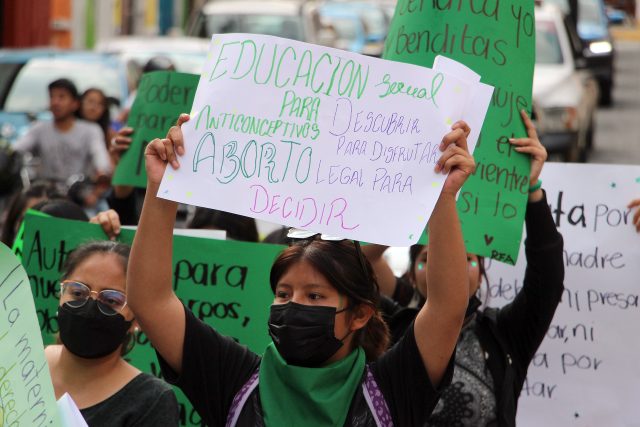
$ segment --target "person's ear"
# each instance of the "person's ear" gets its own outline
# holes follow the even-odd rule
[[[368,322],[374,314],[374,308],[367,304],[360,304],[354,308],[350,326],[350,331],[355,331],[360,329],[364,327]]]

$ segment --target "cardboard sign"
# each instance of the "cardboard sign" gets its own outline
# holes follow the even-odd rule
[[[533,73],[535,58],[535,26],[533,1],[524,0],[469,2],[399,0],[385,45],[384,58],[435,68],[434,59],[441,54],[464,64],[481,76],[481,81],[495,87],[474,155],[477,166],[476,172],[463,187],[458,200],[458,208],[468,251],[513,264],[517,258],[529,185],[529,158],[513,151],[507,139],[513,137],[525,137],[526,133],[518,112],[523,109],[530,113]]]
[[[640,316],[638,279],[640,274],[640,236],[632,225],[633,212],[627,206],[631,200],[640,197],[640,166],[548,163],[543,170],[542,178],[554,219],[564,239],[565,289],[561,302],[545,339],[531,363],[518,406],[517,426],[580,427],[613,425],[623,427],[638,426],[636,407],[640,389],[640,366],[636,358],[640,351]],[[516,267],[493,262],[488,271],[490,282],[490,305],[501,305],[511,301],[522,287],[526,262],[523,249]]]
[[[0,243],[0,426],[61,426],[52,383],[44,353],[44,348],[28,279],[24,269],[8,247]]]
[[[269,283],[269,273],[274,260],[283,247],[276,245],[219,240],[180,236],[174,236],[173,269],[173,288],[179,298],[200,319],[209,324],[222,334],[230,336],[257,353],[261,353],[270,341],[267,330],[269,307],[274,298]],[[23,262],[31,283],[40,327],[45,343],[53,343],[58,327],[56,316],[61,269],[68,254],[79,245],[86,242],[107,239],[99,225],[55,218],[44,218],[28,214],[25,218],[25,233]],[[135,348],[125,357],[135,366],[147,373],[160,376],[160,370],[155,353],[144,333],[136,335]],[[200,425],[200,417],[181,392],[175,389],[180,404],[182,425]],[[125,229],[118,240],[128,244],[133,243],[134,231]]]
[[[183,126],[186,152],[177,171],[167,167],[158,195],[174,201],[223,210],[268,221],[354,239],[390,245],[410,245],[418,240],[432,211],[446,177],[433,171],[440,154],[440,142],[453,123],[478,106],[469,102],[478,85],[442,71],[393,62],[275,37],[245,34],[214,35],[194,101],[192,119]]]
[[[144,74],[141,78],[136,97],[128,117],[127,126],[133,128],[132,141],[129,148],[123,155],[114,173],[113,180],[113,185],[129,185],[142,188],[146,187],[146,177],[144,153],[147,144],[155,138],[164,138],[169,128],[175,124],[178,117],[181,113],[190,111],[199,76],[191,74],[168,71],[158,71]]]

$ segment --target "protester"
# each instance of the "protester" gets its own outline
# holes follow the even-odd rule
[[[424,426],[515,426],[517,403],[527,372],[528,366],[545,336],[561,298],[564,287],[563,239],[556,228],[539,176],[547,156],[546,150],[539,141],[535,128],[525,112],[521,113],[529,137],[510,140],[515,150],[531,156],[530,189],[525,219],[527,235],[525,246],[527,266],[522,288],[512,302],[500,309],[488,308],[479,311],[481,300],[477,295],[483,278],[486,282],[483,259],[473,254],[468,254],[468,285],[470,297],[464,323],[457,346],[455,357],[456,367],[451,385],[444,392],[432,416]],[[412,300],[420,305],[431,300],[429,271],[432,254],[432,235],[429,246],[412,246],[410,276],[418,291]],[[407,308],[391,315],[392,330],[400,331],[405,329],[419,312],[420,308]]]
[[[8,246],[12,246],[24,217],[26,211],[44,200],[63,197],[64,189],[54,182],[43,180],[34,182],[29,188],[16,192],[12,197],[7,208],[3,224],[1,241]]]
[[[632,209],[637,208],[634,214],[632,222],[636,229],[636,231],[640,232],[640,199],[633,199],[628,206],[629,209]]]
[[[195,211],[193,218],[187,224],[187,228],[196,229],[201,229],[224,230],[228,239],[252,242],[259,242],[259,237],[255,219],[231,213],[206,208],[198,207]]]
[[[178,158],[185,153],[180,125],[190,118],[184,113],[165,138],[152,141],[146,148],[147,192],[132,251],[127,279],[131,306],[158,354],[164,377],[182,388],[207,425],[253,426],[258,425],[371,426],[392,423],[399,426],[423,425],[437,400],[441,388],[449,383],[452,366],[451,359],[468,300],[466,256],[454,197],[475,166],[466,144],[469,128],[464,122],[456,123],[440,144],[444,151],[435,170],[449,173],[430,221],[432,252],[429,262],[430,303],[424,307],[401,342],[386,352],[387,330],[376,308],[378,292],[371,268],[353,242],[335,242],[312,239],[285,249],[277,258],[271,270],[270,283],[275,295],[268,326],[275,344],[268,345],[262,358],[198,320],[191,311],[184,307],[173,291],[171,267],[172,253],[172,232],[178,204],[155,197],[167,163],[179,168]]]
[[[97,88],[89,88],[80,96],[80,107],[77,111],[77,117],[86,121],[96,123],[101,129],[103,133],[106,148],[108,149],[106,142],[111,140],[115,135],[115,131],[112,129],[111,124],[109,100],[103,91]]]
[[[56,397],[60,398],[65,393],[69,393],[90,427],[107,426],[111,427],[130,426],[178,426],[178,405],[171,387],[161,380],[141,372],[123,359],[132,346],[134,333],[137,328],[133,313],[127,304],[126,287],[126,269],[130,248],[123,244],[105,241],[83,244],[70,254],[63,267],[60,302],[57,315],[61,344],[48,346],[45,350]]]
[[[17,141],[14,147],[19,152],[29,152],[40,157],[41,161],[40,177],[65,182],[72,176],[96,177],[110,174],[111,167],[102,132],[96,124],[75,118],[75,112],[79,108],[78,93],[75,85],[69,79],[58,79],[49,84],[50,109],[53,116],[53,122],[37,122],[22,138]]]

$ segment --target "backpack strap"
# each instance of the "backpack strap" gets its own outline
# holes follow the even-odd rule
[[[226,427],[235,427],[241,412],[249,397],[258,385],[259,381],[259,369],[256,369],[249,379],[235,395],[230,408],[225,426]]]
[[[366,375],[365,380],[362,385],[364,396],[375,421],[377,427],[392,427],[394,426],[390,412],[386,401],[368,365],[366,367]]]

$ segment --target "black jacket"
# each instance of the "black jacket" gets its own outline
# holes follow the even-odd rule
[[[498,421],[500,427],[515,426],[518,399],[526,377],[528,367],[543,339],[550,325],[557,307],[560,302],[564,288],[563,240],[555,225],[545,196],[542,201],[527,204],[526,220],[527,238],[525,242],[527,265],[522,288],[512,302],[499,309],[489,308],[477,312],[475,331],[485,354],[486,363],[493,378],[495,387]],[[404,330],[416,316],[418,309],[404,308],[391,315],[387,312],[390,328],[394,337]],[[394,308],[388,304],[385,308]]]

